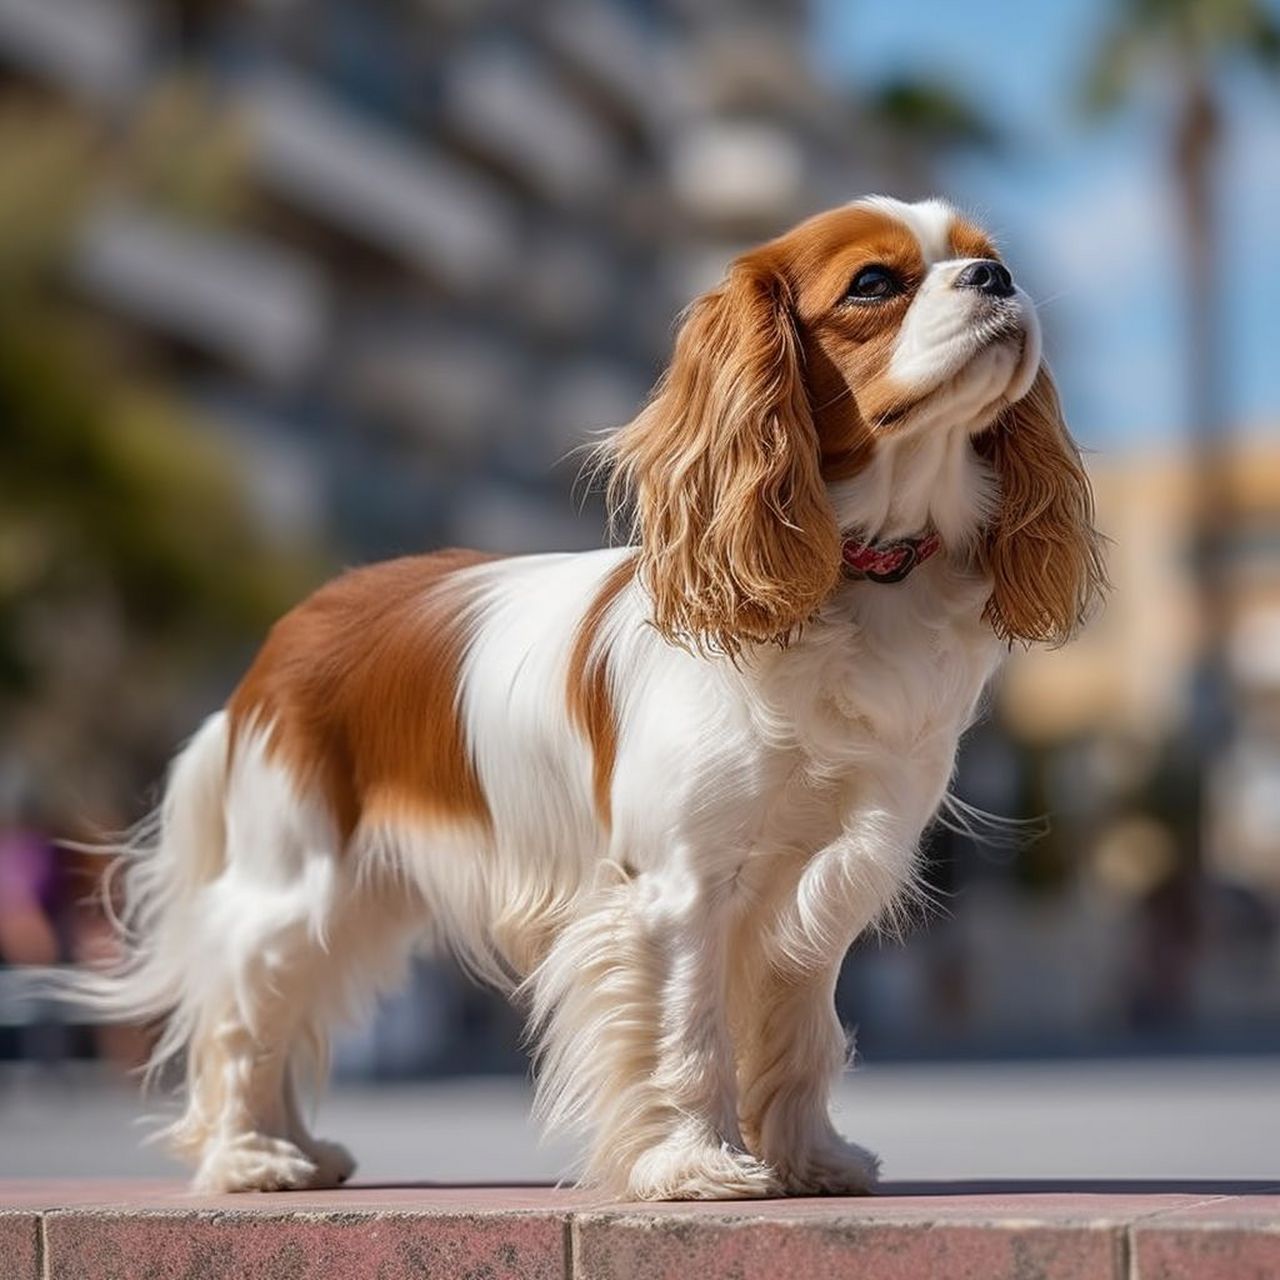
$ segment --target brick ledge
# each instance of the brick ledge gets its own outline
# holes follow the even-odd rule
[[[1280,1183],[1108,1183],[1038,1182],[889,1184],[875,1198],[617,1206],[575,1191],[535,1186],[356,1185],[341,1191],[196,1198],[172,1182],[0,1182],[0,1278],[6,1280],[243,1280],[447,1280],[476,1277],[495,1280],[763,1280],[847,1275],[885,1280],[1266,1280],[1280,1276]]]

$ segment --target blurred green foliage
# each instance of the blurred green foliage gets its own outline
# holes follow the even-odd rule
[[[8,620],[38,595],[83,588],[85,578],[96,577],[117,596],[125,624],[144,633],[167,634],[197,627],[206,639],[232,637],[261,626],[296,584],[298,566],[260,546],[240,501],[236,473],[211,436],[195,427],[179,407],[156,390],[112,375],[75,332],[59,326],[56,316],[0,305],[0,419],[5,425],[0,460],[0,617]],[[2,626],[0,640],[17,635],[16,627]]]
[[[1184,79],[1203,76],[1214,59],[1237,57],[1273,72],[1280,70],[1280,21],[1264,0],[1119,0],[1097,49],[1082,88],[1085,107],[1100,113],[1116,109],[1133,91],[1145,68],[1157,63]]]
[[[316,549],[279,544],[254,519],[232,451],[173,394],[122,334],[78,301],[66,270],[81,217],[93,201],[137,188],[192,217],[231,218],[235,212],[231,132],[221,133],[213,149],[180,146],[183,133],[206,128],[198,92],[170,88],[144,123],[129,151],[82,119],[31,103],[0,115],[0,772],[20,782],[5,787],[1,801],[23,792],[23,779],[56,777],[73,765],[81,781],[73,797],[39,796],[39,809],[54,814],[88,804],[100,816],[130,809],[134,791],[188,728],[209,688],[225,686],[246,650],[274,618],[323,574]]]

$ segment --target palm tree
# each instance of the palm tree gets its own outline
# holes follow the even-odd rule
[[[1086,104],[1095,114],[1113,111],[1131,94],[1144,71],[1164,69],[1176,92],[1170,122],[1170,166],[1187,258],[1189,403],[1193,425],[1202,432],[1221,428],[1217,319],[1213,272],[1217,227],[1212,182],[1223,138],[1223,113],[1220,105],[1219,76],[1229,63],[1249,62],[1272,73],[1280,71],[1280,22],[1262,0],[1119,0],[1116,16],[1099,45],[1086,86]]]
[[[1280,21],[1264,0],[1118,0],[1112,21],[1098,45],[1085,87],[1086,106],[1094,113],[1110,113],[1132,96],[1147,72],[1162,72],[1174,95],[1168,123],[1168,162],[1183,244],[1183,259],[1176,270],[1186,286],[1186,353],[1187,400],[1192,434],[1193,473],[1199,486],[1194,547],[1205,639],[1198,692],[1199,724],[1192,724],[1192,752],[1202,778],[1229,733],[1231,704],[1225,659],[1226,604],[1222,568],[1222,541],[1230,523],[1231,496],[1226,479],[1226,430],[1222,382],[1222,331],[1215,271],[1218,231],[1215,175],[1225,134],[1220,82],[1227,68],[1248,63],[1273,74],[1280,71]]]

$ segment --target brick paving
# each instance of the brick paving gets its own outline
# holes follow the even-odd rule
[[[829,1276],[908,1280],[1272,1280],[1280,1276],[1280,1182],[1119,1182],[891,1183],[875,1198],[615,1206],[575,1191],[539,1186],[360,1184],[340,1191],[196,1198],[172,1181],[0,1181],[0,1280],[442,1280],[767,1280]]]

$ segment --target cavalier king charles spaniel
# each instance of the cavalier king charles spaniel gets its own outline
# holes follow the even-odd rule
[[[347,1151],[308,1132],[296,1095],[322,1071],[329,1025],[395,980],[412,948],[431,941],[513,996],[528,1013],[541,1119],[585,1136],[584,1180],[617,1198],[658,1199],[868,1192],[879,1161],[833,1128],[827,1095],[847,1056],[832,993],[847,948],[913,887],[919,839],[945,798],[960,737],[1012,642],[1064,643],[1084,621],[1105,581],[1089,485],[1043,362],[1037,313],[984,232],[943,203],[870,198],[819,215],[733,261],[723,282],[687,309],[669,367],[643,411],[605,443],[611,496],[633,519],[631,545],[577,554],[498,556],[454,549],[354,570],[324,587],[277,623],[239,687],[175,759],[160,810],[127,844],[120,910],[126,957],[116,969],[77,978],[80,994],[104,1016],[164,1020],[152,1062],[185,1061],[185,1111],[167,1132],[205,1192],[333,1186],[354,1170]]]

